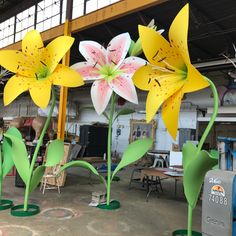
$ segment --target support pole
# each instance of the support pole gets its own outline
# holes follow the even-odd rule
[[[67,98],[68,94],[68,88],[66,87],[61,86],[60,93],[59,113],[58,117],[58,121],[57,138],[63,140],[64,140],[65,129],[66,117]],[[66,36],[70,36],[71,34],[71,27],[70,25],[72,17],[72,12],[73,0],[67,0],[66,20],[64,26],[64,35]],[[69,66],[70,62],[70,52],[69,50],[63,58],[62,64],[66,66]]]

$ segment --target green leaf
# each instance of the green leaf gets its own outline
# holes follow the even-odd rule
[[[49,145],[47,151],[46,162],[45,166],[49,166],[48,167],[57,165],[60,162],[64,155],[64,142],[62,140],[56,139],[57,140],[53,140]]]
[[[134,46],[135,46],[135,43],[132,39],[131,42],[128,53],[129,53],[130,56],[134,56],[132,54]]]
[[[34,170],[30,183],[29,192],[31,193],[39,184],[44,174],[46,167],[47,166],[42,165],[40,166],[39,166]]]
[[[145,138],[143,139],[137,140],[129,144],[127,148],[124,152],[122,158],[120,162],[114,171],[112,175],[112,179],[119,170],[128,165],[138,160],[151,148],[153,143],[153,139],[149,138]]]
[[[66,169],[73,167],[81,167],[89,170],[96,175],[99,176],[99,174],[97,170],[89,163],[85,161],[77,160],[78,161],[74,161],[67,163],[60,168],[60,172],[65,170]]]
[[[12,155],[14,163],[18,172],[25,184],[27,183],[29,176],[29,169],[30,165],[29,163],[27,151],[24,143],[21,139],[10,134],[6,133],[5,132],[4,136],[11,141],[12,145]]]
[[[197,149],[191,142],[187,142],[183,147],[183,153],[184,175],[183,179],[184,185],[184,189],[185,195],[189,204],[192,208],[195,208],[201,188],[202,185],[204,180],[205,174],[215,166],[218,162],[218,160],[214,157],[204,150],[203,150],[198,153],[197,154]]]
[[[4,138],[3,141],[2,149],[3,151],[3,157],[4,161],[2,167],[2,171],[3,171],[2,175],[3,179],[10,171],[14,165],[13,159],[12,148],[12,144],[10,140],[6,138]],[[6,132],[6,134],[8,134],[12,135],[21,139],[22,137],[20,132],[17,128],[13,127],[10,127]]]
[[[128,115],[133,113],[136,111],[134,109],[126,108],[122,109],[117,113],[117,114],[114,119],[114,121],[121,115]]]

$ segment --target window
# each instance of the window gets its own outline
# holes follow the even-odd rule
[[[63,0],[62,9],[62,23],[64,23],[66,18],[66,11],[67,1],[65,0]]]
[[[14,27],[15,17],[13,17],[5,21],[0,24],[0,47],[4,47],[10,44],[14,43]]]
[[[76,0],[78,1],[73,1],[72,17],[72,19],[74,19],[83,15],[84,15],[84,4],[85,0]]]
[[[116,2],[121,1],[119,0],[75,0],[77,1],[73,1],[73,5],[72,18],[74,19],[88,13],[95,11],[99,9],[107,6]]]
[[[35,28],[40,32],[47,30],[60,24],[65,22],[66,14],[67,0],[43,0],[31,7],[21,12],[0,24],[0,48],[4,47],[8,45],[21,40],[25,35],[29,31]],[[114,3],[121,0],[73,0],[72,18],[74,19],[83,15]],[[36,17],[35,12],[37,15]]]
[[[39,2],[37,5],[37,20],[36,29],[40,32],[47,30],[60,24],[60,7],[61,1],[59,0],[46,0]],[[65,2],[65,1],[66,0],[62,1]]]
[[[34,29],[35,13],[35,6],[33,6],[16,15],[16,34],[15,41],[18,41],[22,39],[27,32],[33,29]]]

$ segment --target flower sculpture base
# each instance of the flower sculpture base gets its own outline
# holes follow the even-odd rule
[[[10,200],[6,199],[2,199],[1,201],[0,199],[0,211],[8,209],[12,207],[13,206],[13,202]]]
[[[187,236],[188,235],[188,231],[184,229],[179,229],[181,230],[177,230],[172,233],[172,236]],[[192,236],[202,236],[202,234],[200,232],[192,231]]]
[[[115,210],[120,208],[120,202],[116,200],[112,200],[114,201],[111,201],[109,205],[103,204],[98,205],[97,208],[105,210]]]
[[[11,215],[21,217],[26,217],[35,215],[39,213],[40,211],[40,210],[39,206],[32,204],[28,204],[28,210],[26,211],[22,210],[24,209],[24,205],[22,203],[21,205],[17,205],[11,208]]]

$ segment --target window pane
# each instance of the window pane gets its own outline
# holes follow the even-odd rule
[[[35,6],[33,6],[28,9],[28,13],[31,15],[35,14]]]
[[[43,1],[45,2],[45,8],[53,4],[53,1],[51,0],[47,0]]]
[[[52,18],[51,27],[54,27],[60,24],[59,23],[60,18],[58,14],[57,16],[55,16]]]
[[[41,11],[37,13],[37,22],[40,22],[44,20],[44,13],[45,12]]]
[[[53,11],[52,10],[53,14],[54,15],[55,15],[59,14],[60,10],[60,2],[58,1],[54,1],[53,6],[52,5]]]
[[[101,8],[106,6],[110,4],[110,0],[101,0],[103,1],[98,1],[98,2],[97,5],[98,3],[98,8]]]
[[[62,23],[64,23],[66,18],[66,11],[67,1],[65,0],[63,0],[62,13]]]
[[[9,36],[9,42],[8,40],[9,44],[10,44],[14,43],[14,39],[13,35],[11,36]]]
[[[43,30],[43,23],[40,23],[36,25],[36,29],[40,32],[44,31]]]
[[[95,0],[90,0],[86,2],[86,13],[87,13],[97,10],[97,1]]]
[[[44,25],[43,29],[46,30],[50,28],[51,28],[51,19],[46,20],[44,21]]]
[[[17,33],[16,32],[15,41],[16,42],[21,40],[21,32]]]
[[[38,6],[37,9],[38,12],[43,10],[44,8],[44,1],[40,1],[42,2],[39,2],[37,6]]]

